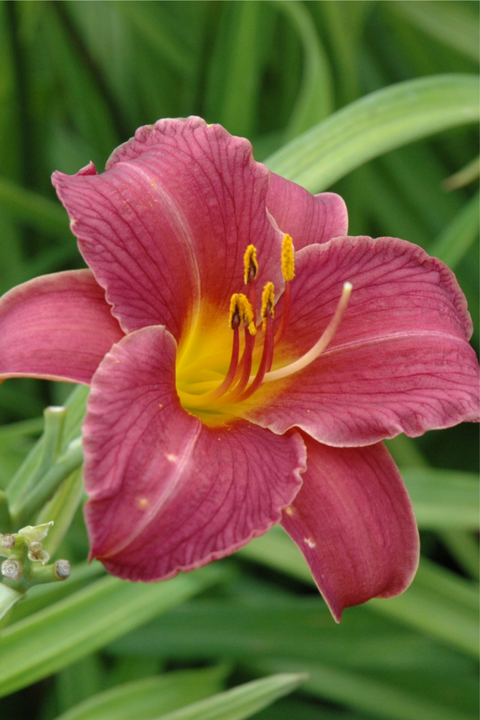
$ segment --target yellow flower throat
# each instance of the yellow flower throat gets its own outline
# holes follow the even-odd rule
[[[230,302],[228,323],[218,318],[216,323],[209,323],[208,327],[192,332],[186,342],[179,350],[176,369],[176,386],[180,401],[185,410],[198,417],[208,425],[220,425],[241,414],[241,406],[246,404],[262,385],[284,379],[306,367],[323,352],[333,337],[348,303],[352,288],[350,283],[345,283],[337,308],[329,324],[316,343],[306,354],[286,365],[273,369],[275,350],[283,339],[289,326],[291,310],[291,285],[295,275],[295,259],[292,238],[286,233],[282,243],[281,265],[285,286],[281,320],[275,333],[274,326],[274,314],[275,300],[273,283],[267,282],[263,289],[261,300],[261,322],[257,327],[255,310],[257,299],[256,279],[258,272],[257,250],[252,244],[248,246],[244,256],[244,277],[246,293],[233,293]]]

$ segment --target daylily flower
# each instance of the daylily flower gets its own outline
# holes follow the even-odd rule
[[[91,384],[84,428],[85,481],[89,499],[85,512],[93,557],[99,558],[110,572],[125,579],[148,581],[166,579],[229,554],[280,522],[304,554],[336,620],[346,606],[402,592],[412,580],[418,561],[418,534],[409,499],[397,468],[381,441],[403,432],[411,436],[478,418],[478,367],[470,344],[471,324],[463,295],[449,269],[416,246],[395,238],[347,237],[347,213],[343,201],[331,192],[314,196],[255,162],[248,142],[198,118],[163,120],[138,130],[134,138],[115,151],[100,176],[92,163],[72,177],[56,172],[52,178],[89,269],[59,273],[35,279],[7,293],[0,304],[0,377],[33,376]]]

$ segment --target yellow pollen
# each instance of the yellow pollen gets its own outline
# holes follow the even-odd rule
[[[254,245],[250,244],[247,248],[244,257],[244,279],[246,286],[252,280],[256,278],[258,272],[257,251]]]
[[[262,328],[265,332],[267,323],[267,311],[273,320],[274,315],[274,286],[272,282],[268,282],[265,286],[262,295],[262,306],[261,310],[262,324]]]
[[[236,293],[232,295],[230,303],[229,326],[233,329],[235,326],[236,318],[243,320],[251,335],[256,335],[256,328],[254,320],[254,312],[251,304],[246,296],[242,293]]]
[[[292,281],[295,275],[295,269],[294,250],[293,241],[290,235],[286,234],[283,239],[282,244],[281,266],[283,275],[285,281]]]
[[[234,320],[237,327],[241,317],[240,306],[240,294],[234,293],[231,298],[230,304],[229,315],[229,326],[232,330],[234,327]]]

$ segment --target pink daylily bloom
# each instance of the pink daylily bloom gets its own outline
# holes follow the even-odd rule
[[[27,375],[91,384],[84,428],[86,519],[93,557],[99,558],[110,572],[127,580],[162,580],[229,554],[279,522],[301,549],[336,620],[345,607],[402,592],[412,580],[418,561],[418,534],[408,495],[396,466],[381,441],[403,432],[412,436],[479,418],[478,363],[470,344],[471,324],[463,295],[451,271],[420,248],[396,238],[348,237],[346,205],[332,192],[314,196],[255,162],[248,142],[198,118],[163,120],[138,130],[135,137],[114,152],[101,175],[91,164],[72,177],[56,172],[52,178],[89,269],[40,277],[8,292],[0,302],[0,378]]]

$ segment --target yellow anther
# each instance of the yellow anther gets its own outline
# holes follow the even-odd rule
[[[255,335],[256,331],[255,318],[253,308],[250,302],[246,296],[242,294],[242,300],[243,304],[242,311],[242,316],[245,324],[248,330],[251,335]]]
[[[247,248],[244,257],[244,280],[246,285],[251,281],[256,278],[258,272],[257,251],[254,245],[250,244]]]
[[[274,286],[272,282],[268,282],[265,286],[262,295],[262,305],[261,310],[262,324],[262,328],[265,332],[267,324],[267,312],[273,320],[274,314]]]
[[[241,317],[240,302],[240,294],[234,293],[231,298],[230,304],[229,315],[229,326],[232,330],[239,325]]]
[[[283,275],[285,281],[290,281],[294,279],[295,272],[294,248],[292,239],[290,235],[286,234],[283,239],[282,244],[281,266]]]
[[[254,320],[254,312],[251,304],[246,296],[242,292],[233,294],[230,302],[229,325],[232,329],[238,326],[240,319],[242,319],[251,335],[256,335],[256,328]]]

